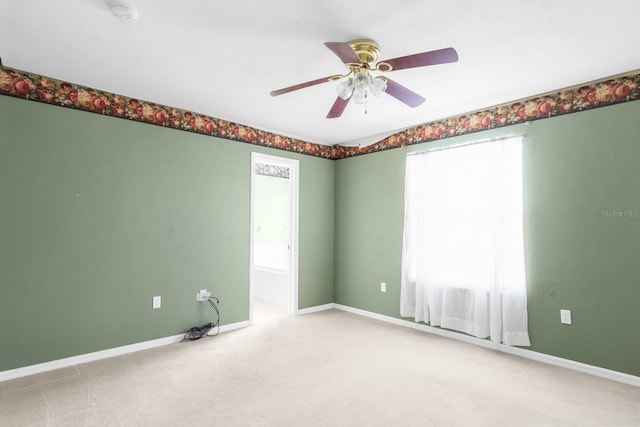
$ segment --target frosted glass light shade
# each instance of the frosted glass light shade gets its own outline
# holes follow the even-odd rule
[[[336,88],[338,92],[338,96],[344,100],[346,100],[350,98],[353,92],[353,80],[354,79],[350,78],[340,82]]]
[[[355,103],[359,104],[363,104],[366,102],[367,94],[367,88],[365,87],[357,87],[357,85],[354,89],[353,96],[352,98]]]
[[[353,79],[353,82],[354,88],[361,88],[365,89],[369,86],[370,82],[370,79],[368,73],[360,71],[360,72],[356,73]]]
[[[378,96],[386,90],[387,84],[386,80],[382,78],[378,77],[372,79],[370,87],[371,94],[375,96]]]

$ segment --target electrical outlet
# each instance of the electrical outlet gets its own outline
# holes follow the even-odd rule
[[[380,285],[380,291],[382,292],[386,292],[386,282],[381,282]]]
[[[161,308],[161,296],[154,296],[152,300],[152,307],[153,309],[157,309]]]
[[[207,299],[211,296],[211,292],[209,292],[205,289],[201,290],[196,294],[196,300],[199,301],[207,301]]]
[[[564,324],[572,324],[571,314],[571,310],[561,309],[560,312],[561,323]]]

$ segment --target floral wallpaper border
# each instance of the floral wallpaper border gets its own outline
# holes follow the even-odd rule
[[[335,159],[337,150],[333,147],[304,141],[279,135],[251,127],[205,115],[107,92],[6,67],[0,63],[0,94],[80,110],[191,132],[237,141],[330,159]]]
[[[479,111],[430,122],[403,130],[367,147],[326,146],[279,135],[240,124],[184,110],[140,100],[5,67],[0,63],[0,94],[65,107],[186,131],[197,133],[334,160],[462,135],[611,105],[640,99],[640,72],[635,72],[561,90],[518,101],[504,104]]]
[[[457,136],[568,114],[640,99],[640,72],[636,71],[625,75],[608,78],[595,82],[581,85],[486,109],[423,124],[403,130],[367,147],[342,147],[337,158],[345,158]]]

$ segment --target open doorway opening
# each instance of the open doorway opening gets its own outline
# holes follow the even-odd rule
[[[290,159],[256,153],[252,153],[251,182],[251,227],[250,280],[249,304],[251,324],[289,315],[296,315],[298,307],[298,285],[297,278],[298,248],[298,161]]]

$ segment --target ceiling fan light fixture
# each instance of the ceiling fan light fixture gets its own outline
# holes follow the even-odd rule
[[[347,74],[330,76],[313,80],[276,90],[270,92],[271,96],[276,96],[323,83],[335,81],[338,95],[326,117],[332,119],[340,117],[352,98],[354,103],[365,104],[365,115],[367,112],[366,102],[372,96],[378,96],[384,92],[412,108],[416,108],[425,101],[423,97],[402,85],[385,77],[373,77],[370,73],[385,73],[398,70],[444,64],[458,61],[458,55],[455,49],[451,47],[429,51],[378,61],[379,55],[379,47],[375,41],[368,39],[357,39],[346,43],[340,42],[326,42],[325,46],[335,54],[344,64],[348,69]]]
[[[354,103],[362,104],[366,103],[367,99],[372,95],[377,97],[386,90],[387,84],[386,78],[378,77],[373,78],[367,70],[356,72],[354,76],[342,80],[336,87],[339,97],[344,100],[348,100],[352,98]]]

